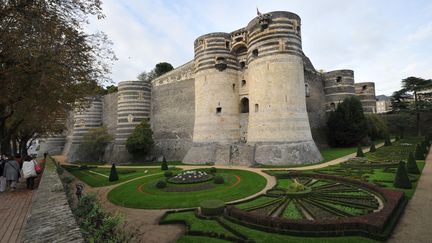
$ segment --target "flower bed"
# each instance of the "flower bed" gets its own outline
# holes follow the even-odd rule
[[[174,176],[168,179],[167,178],[167,182],[175,184],[185,184],[200,183],[209,181],[213,179],[213,175],[209,174],[205,172],[201,171],[189,170],[191,171],[185,171]]]

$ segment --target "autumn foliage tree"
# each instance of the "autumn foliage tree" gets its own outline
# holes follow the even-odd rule
[[[65,116],[67,110],[71,110],[77,104],[84,105],[84,102],[75,102],[95,93],[98,87],[107,80],[111,63],[116,58],[110,48],[110,43],[104,33],[88,34],[83,31],[89,16],[103,17],[100,0],[53,1],[41,0],[0,0],[0,139],[2,152],[7,152],[9,141],[20,133],[22,137],[27,137],[34,133],[41,134],[50,132],[51,128],[43,125]]]

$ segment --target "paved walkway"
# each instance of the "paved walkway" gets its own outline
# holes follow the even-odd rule
[[[13,242],[21,242],[21,238],[26,220],[30,212],[32,201],[33,195],[36,191],[31,191],[26,189],[26,183],[24,179],[21,179],[21,181],[17,186],[17,190],[13,192],[6,192],[0,193],[0,243]]]
[[[409,202],[405,210],[403,215],[388,242],[395,243],[407,243],[428,242],[432,242],[432,232],[431,228],[432,218],[432,149],[431,149],[426,159],[426,163],[416,189],[414,196]]]

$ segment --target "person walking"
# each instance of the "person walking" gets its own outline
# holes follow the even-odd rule
[[[4,192],[6,188],[6,177],[3,176],[4,170],[4,168],[6,160],[4,157],[4,155],[1,155],[0,160],[0,192]]]
[[[37,177],[37,173],[35,167],[37,164],[29,155],[25,156],[22,168],[22,171],[23,175],[26,180],[27,189],[33,190],[34,186],[34,182],[36,177]]]
[[[6,179],[6,186],[10,188],[11,191],[14,191],[16,189],[16,185],[20,174],[20,167],[17,161],[14,160],[13,156],[9,156],[9,160],[5,163],[4,168],[3,175]]]

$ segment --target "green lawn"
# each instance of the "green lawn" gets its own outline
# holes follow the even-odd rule
[[[146,208],[150,209],[171,208],[185,208],[198,206],[200,202],[209,199],[218,199],[227,202],[246,197],[262,190],[266,184],[266,179],[260,175],[248,171],[238,170],[218,169],[217,175],[222,175],[225,179],[225,183],[219,185],[213,184],[213,181],[199,183],[204,184],[212,183],[211,188],[199,191],[179,192],[167,192],[162,189],[158,189],[155,185],[157,181],[164,179],[163,175],[140,179],[127,183],[113,189],[108,195],[108,199],[116,205],[133,208]],[[167,190],[170,187],[195,186],[198,184],[188,185],[178,185],[168,184]]]
[[[116,184],[136,178],[142,176],[150,175],[160,173],[164,173],[158,168],[149,168],[131,169],[117,168],[119,180],[111,182],[108,180],[110,172],[110,168],[95,168],[81,169],[78,167],[66,167],[65,169],[80,180],[92,187],[100,187],[112,185]]]

